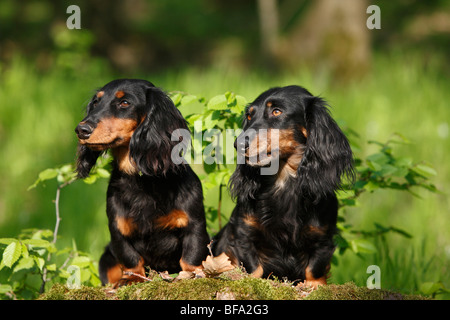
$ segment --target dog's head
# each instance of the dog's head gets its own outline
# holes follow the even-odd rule
[[[155,175],[164,174],[177,167],[171,160],[172,147],[180,141],[171,141],[172,132],[177,129],[188,129],[184,119],[169,97],[161,90],[148,81],[132,79],[122,79],[112,81],[96,92],[89,103],[86,110],[86,116],[75,129],[79,142],[77,167],[78,177],[83,178],[88,176],[99,155],[107,149],[111,149],[119,163],[119,169],[129,174],[140,172],[147,175]]]
[[[340,187],[343,175],[353,178],[353,155],[347,139],[330,115],[326,102],[320,98],[312,95],[304,88],[297,86],[288,86],[286,87],[269,89],[256,98],[246,109],[243,122],[243,131],[234,143],[239,155],[245,156],[245,164],[239,165],[237,172],[244,170],[250,171],[244,167],[265,167],[274,161],[278,161],[277,181],[282,184],[285,179],[292,177],[299,182],[299,191],[312,197],[318,197],[322,195],[328,195]],[[232,186],[236,183],[236,179],[232,179]]]

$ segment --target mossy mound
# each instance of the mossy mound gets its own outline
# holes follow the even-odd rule
[[[352,283],[348,283],[341,285],[337,285],[331,284],[326,286],[322,286],[315,290],[304,299],[311,300],[428,300],[428,298],[420,295],[407,295],[395,292],[385,290],[371,289],[364,287],[359,287]]]
[[[115,290],[110,287],[89,287],[83,286],[78,289],[68,289],[65,285],[59,284],[53,286],[50,291],[40,296],[39,300],[298,300],[302,299],[315,300],[423,300],[428,298],[422,296],[402,294],[384,290],[372,290],[362,287],[358,287],[352,283],[348,283],[341,285],[329,285],[320,287],[316,290],[295,286],[288,282],[273,280],[253,278],[243,274],[232,272],[226,273],[218,278],[205,278],[187,279],[175,281],[168,281],[156,276],[151,281],[125,286]]]

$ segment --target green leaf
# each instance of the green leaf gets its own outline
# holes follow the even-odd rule
[[[18,260],[20,256],[22,251],[22,247],[20,243],[17,241],[10,243],[6,248],[3,253],[3,260],[4,265],[10,268],[11,268],[14,263]]]
[[[209,129],[213,129],[220,119],[220,111],[216,110],[212,112],[207,114],[207,115],[204,119],[204,129],[208,130]]]
[[[22,245],[22,257],[26,258],[29,257],[29,252],[27,247],[23,242]]]
[[[39,177],[40,181],[42,181],[49,180],[54,178],[58,175],[58,171],[57,169],[49,168],[39,173]]]
[[[56,271],[56,264],[50,264],[52,265],[47,265],[46,268],[48,271]]]
[[[193,95],[188,95],[184,96],[181,100],[181,105],[188,105],[194,102],[197,102],[198,100],[197,96]]]
[[[427,295],[431,295],[435,293],[444,287],[442,283],[429,282],[425,282],[420,285],[420,291],[425,294]]]
[[[31,257],[22,257],[17,264],[14,269],[14,272],[18,272],[18,271],[26,269],[30,269],[34,267],[35,263],[34,259]]]
[[[9,285],[4,284],[0,284],[0,294],[7,294],[5,293],[11,292],[13,291],[12,287]]]
[[[413,238],[413,236],[407,232],[401,229],[395,227],[391,227],[391,229],[392,231],[397,233],[407,238]]]
[[[374,192],[372,191],[376,190],[380,188],[380,185],[375,181],[369,181],[364,187],[365,190],[369,192]]]
[[[407,157],[400,157],[395,160],[395,165],[399,167],[410,167],[412,165],[413,161],[411,158]]]
[[[46,240],[40,239],[26,239],[21,241],[24,242],[22,243],[35,247],[40,247],[45,248],[49,246],[50,244],[50,242]]]
[[[83,182],[87,184],[91,184],[95,183],[98,177],[96,175],[92,175],[91,173],[91,175],[84,179],[83,178]]]
[[[0,238],[0,244],[4,244],[8,245],[12,243],[13,242],[18,241],[17,239],[11,238]]]
[[[389,161],[389,156],[388,156],[384,153],[375,153],[377,154],[373,154],[367,157],[367,163],[370,168],[375,171],[379,171],[381,170],[383,165],[387,164]]]
[[[89,257],[81,256],[76,256],[72,261],[71,265],[75,265],[81,268],[83,268],[88,267],[91,262],[90,258]]]
[[[393,166],[388,164],[385,164],[381,166],[380,174],[383,176],[389,176],[395,174],[398,170],[397,168]]]
[[[33,258],[36,264],[40,270],[41,271],[42,271],[45,264],[45,260],[43,258],[35,256],[33,256]]]
[[[170,97],[176,107],[179,104],[182,99],[182,97],[183,97],[181,93],[177,93],[175,94]]]
[[[201,119],[202,118],[202,114],[193,114],[189,116],[186,117],[188,118],[186,118],[189,124],[189,125],[193,126],[195,122]]]
[[[242,111],[248,103],[246,98],[240,95],[236,95],[236,101],[238,106],[242,108]]]
[[[356,190],[364,188],[364,186],[369,182],[362,180],[357,181],[354,185],[354,189],[356,189]]]
[[[110,176],[110,175],[109,171],[103,168],[98,168],[97,171],[98,176],[102,178],[109,178]]]
[[[210,99],[210,100],[207,105],[207,108],[211,110],[222,110],[227,109],[227,97],[224,95],[219,95]]]
[[[375,253],[378,251],[377,250],[373,243],[365,239],[353,239],[355,240],[351,240],[350,243],[352,250],[356,253]]]
[[[412,172],[413,171],[418,174],[428,178],[429,177],[438,175],[437,174],[437,172],[430,166],[423,164],[419,164],[412,168]]]

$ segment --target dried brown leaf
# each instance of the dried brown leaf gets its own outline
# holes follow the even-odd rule
[[[234,269],[234,267],[231,263],[228,256],[224,253],[221,253],[218,257],[214,257],[211,255],[207,256],[206,260],[202,262],[203,268],[204,266],[203,272],[205,273],[206,277],[216,277],[220,275],[221,273]]]
[[[175,281],[177,281],[182,280],[195,278],[195,276],[194,272],[186,271],[180,271],[178,275],[174,280]]]
[[[171,277],[167,271],[163,271],[165,272],[159,272],[160,277],[164,280],[168,281],[172,281],[175,279]]]

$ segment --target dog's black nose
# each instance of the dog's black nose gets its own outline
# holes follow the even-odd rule
[[[85,122],[80,122],[78,126],[76,127],[75,131],[79,139],[88,139],[92,133],[94,129],[91,125]]]

